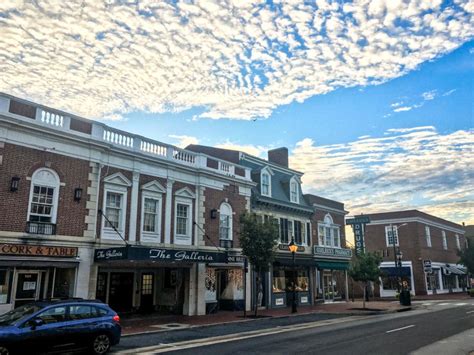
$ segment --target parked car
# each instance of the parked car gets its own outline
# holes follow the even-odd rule
[[[0,355],[41,353],[54,352],[64,352],[76,349],[86,349],[94,354],[105,354],[114,345],[119,343],[121,333],[120,318],[109,306],[99,301],[74,299],[72,300],[50,301],[43,301],[26,304],[0,316]]]

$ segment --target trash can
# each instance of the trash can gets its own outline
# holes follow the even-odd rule
[[[411,304],[411,295],[409,291],[407,290],[402,290],[400,294],[400,304],[403,306],[410,306]]]

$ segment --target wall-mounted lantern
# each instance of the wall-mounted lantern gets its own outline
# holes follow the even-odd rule
[[[78,202],[81,200],[82,196],[83,189],[81,188],[76,188],[74,191],[74,200]]]
[[[217,209],[211,209],[210,214],[211,219],[216,219],[217,217]]]
[[[15,192],[18,191],[19,187],[20,177],[16,176],[15,176],[11,178],[10,190],[11,192]]]

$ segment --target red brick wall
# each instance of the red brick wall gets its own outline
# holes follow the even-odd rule
[[[61,182],[66,186],[60,186],[57,219],[57,235],[82,236],[86,227],[85,220],[87,213],[86,207],[89,165],[88,161],[78,159],[60,155],[49,151],[38,150],[7,143],[0,150],[0,155],[3,155],[3,161],[0,167],[0,212],[0,231],[25,232],[26,227],[31,180],[27,180],[39,167],[47,167],[57,172]],[[13,176],[20,176],[19,190],[15,192],[10,192],[10,183]],[[80,202],[74,201],[74,190],[79,187],[83,188],[83,197]]]
[[[331,211],[325,210],[318,208],[313,214],[311,218],[312,234],[312,245],[319,245],[319,236],[318,223],[323,222],[325,216],[329,213],[333,219],[333,223],[340,226],[340,237],[341,247],[346,247],[345,228],[345,223],[344,214],[340,213],[336,213]]]
[[[215,245],[219,246],[219,213],[217,213],[216,219],[211,219],[210,211],[213,209],[219,210],[221,203],[226,202],[232,207],[233,216],[232,221],[233,241],[233,247],[236,248],[240,247],[239,240],[239,234],[240,226],[239,219],[241,214],[245,212],[246,208],[246,201],[245,196],[239,195],[238,191],[238,187],[232,186],[226,186],[223,191],[209,188],[206,188],[204,192],[205,200],[204,204],[205,208],[205,225],[204,227],[207,234]],[[203,238],[206,246],[214,246],[207,238]]]

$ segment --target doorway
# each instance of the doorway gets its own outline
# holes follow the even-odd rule
[[[334,282],[332,271],[324,271],[323,274],[323,293],[324,301],[333,302],[335,297]]]
[[[41,293],[40,294],[41,277],[42,275],[40,271],[18,271],[16,275],[15,282],[16,288],[15,293],[15,297],[14,308],[30,302],[39,300]]]
[[[154,295],[154,273],[143,273],[141,280],[141,295],[140,310],[143,312],[149,312],[153,311],[154,299],[153,295]]]
[[[118,273],[111,273],[110,276],[109,303],[110,307],[116,311],[126,312],[131,311],[132,307],[133,295],[133,287],[134,273],[122,272]]]

